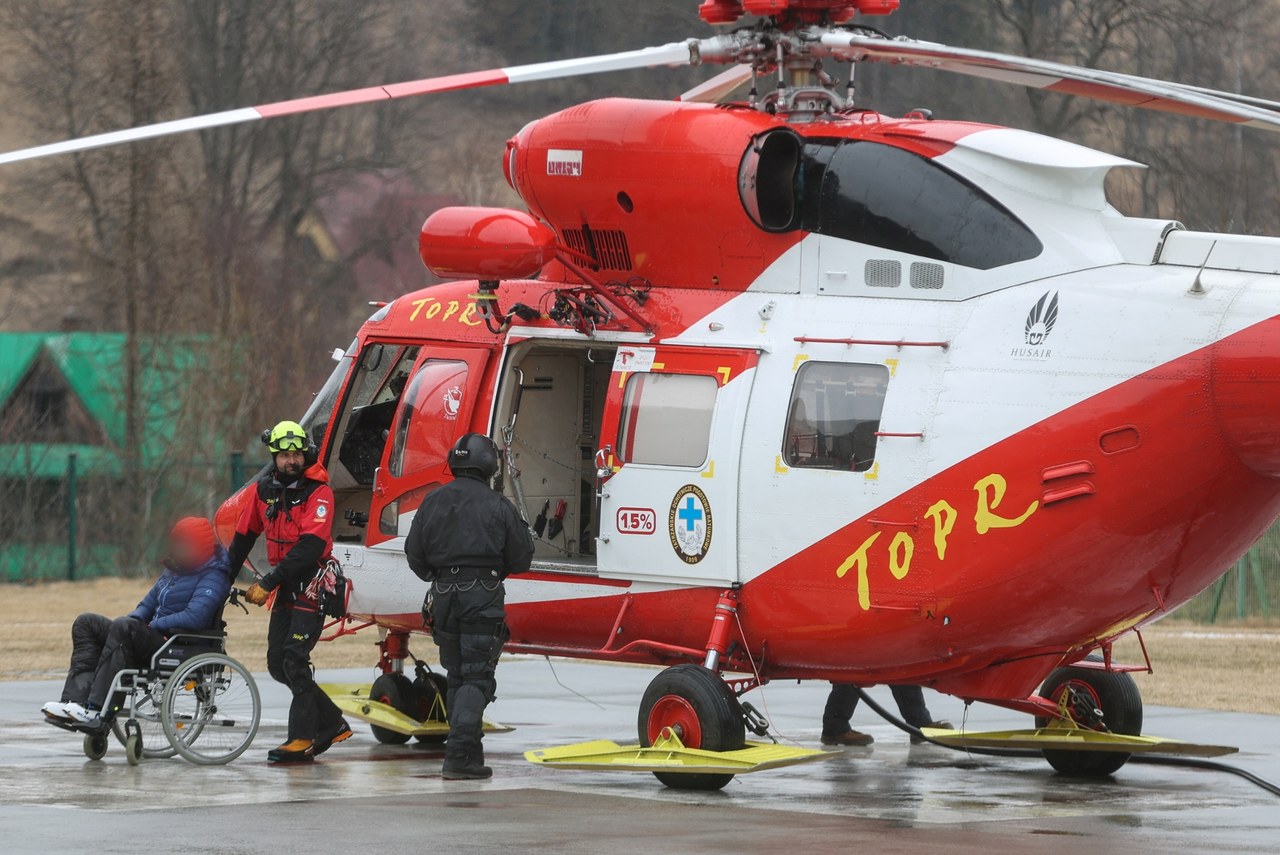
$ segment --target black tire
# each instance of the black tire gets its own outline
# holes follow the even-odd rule
[[[126,736],[124,747],[127,761],[129,766],[137,766],[143,758],[143,751],[144,747],[142,737],[140,732],[135,731]]]
[[[398,673],[381,674],[374,682],[370,691],[370,699],[384,703],[399,711],[412,716],[416,714],[416,693],[412,683],[405,675]],[[411,740],[409,735],[375,725],[371,725],[372,734],[379,743],[401,745]]]
[[[447,693],[447,680],[444,675],[433,672],[427,672],[425,681],[417,677],[412,684],[417,695],[417,706],[420,716],[419,720],[425,722],[431,721],[447,723],[447,710],[445,704]],[[433,734],[416,736],[418,744],[444,744],[447,739],[447,734]]]
[[[650,746],[664,727],[672,727],[687,747],[715,751],[741,750],[745,742],[745,726],[740,705],[726,683],[714,672],[693,663],[666,668],[651,681],[642,698],[637,723],[641,745]],[[735,775],[667,772],[654,772],[655,777],[669,788],[689,790],[720,790],[731,781]]]
[[[1084,699],[1103,712],[1101,724],[1111,733],[1134,736],[1141,735],[1143,720],[1143,702],[1137,685],[1130,674],[1109,672],[1088,668],[1066,667],[1055,670],[1041,687],[1040,696],[1056,701],[1063,691],[1072,688],[1084,695]],[[1094,778],[1110,776],[1124,766],[1131,757],[1131,753],[1090,751],[1044,750],[1043,755],[1052,768],[1065,775]],[[1036,717],[1036,727],[1045,727],[1050,720],[1045,717]]]
[[[107,735],[104,731],[95,733],[85,733],[83,740],[83,750],[86,757],[92,761],[98,761],[102,759],[107,752],[108,742]]]

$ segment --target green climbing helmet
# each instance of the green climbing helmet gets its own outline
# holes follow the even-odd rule
[[[304,428],[295,421],[281,421],[262,435],[262,441],[273,455],[285,451],[307,451],[312,446]]]

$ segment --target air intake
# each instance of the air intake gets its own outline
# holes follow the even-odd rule
[[[912,288],[923,289],[942,289],[944,282],[945,270],[942,265],[934,263],[917,262],[910,265],[910,284]]]
[[[562,233],[564,242],[567,247],[588,257],[595,259],[596,263],[591,265],[592,270],[602,269],[620,271],[629,271],[633,269],[632,260],[625,234],[622,230],[596,230],[585,227],[581,229],[564,229]]]
[[[897,287],[901,284],[902,276],[902,266],[900,262],[892,260],[874,259],[866,261],[864,269],[864,277],[867,285],[873,287]]]

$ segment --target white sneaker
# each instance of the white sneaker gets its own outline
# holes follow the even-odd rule
[[[76,703],[68,703],[64,705],[65,713],[68,718],[75,723],[92,727],[97,727],[101,725],[102,721],[100,711],[88,709],[81,705]]]
[[[60,702],[48,702],[42,708],[42,712],[48,717],[68,721],[72,719],[66,708],[67,704]]]

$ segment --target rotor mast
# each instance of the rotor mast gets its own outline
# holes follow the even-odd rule
[[[754,74],[750,106],[796,121],[811,121],[819,116],[852,107],[852,79],[843,93],[837,89],[837,82],[823,68],[823,58],[833,54],[821,39],[831,26],[848,25],[857,13],[885,16],[897,9],[900,0],[706,0],[699,9],[700,16],[710,24],[735,24],[745,16],[760,16],[760,21],[727,34],[689,43],[696,62],[748,65]],[[774,86],[762,97],[758,96],[758,81],[774,78]]]

